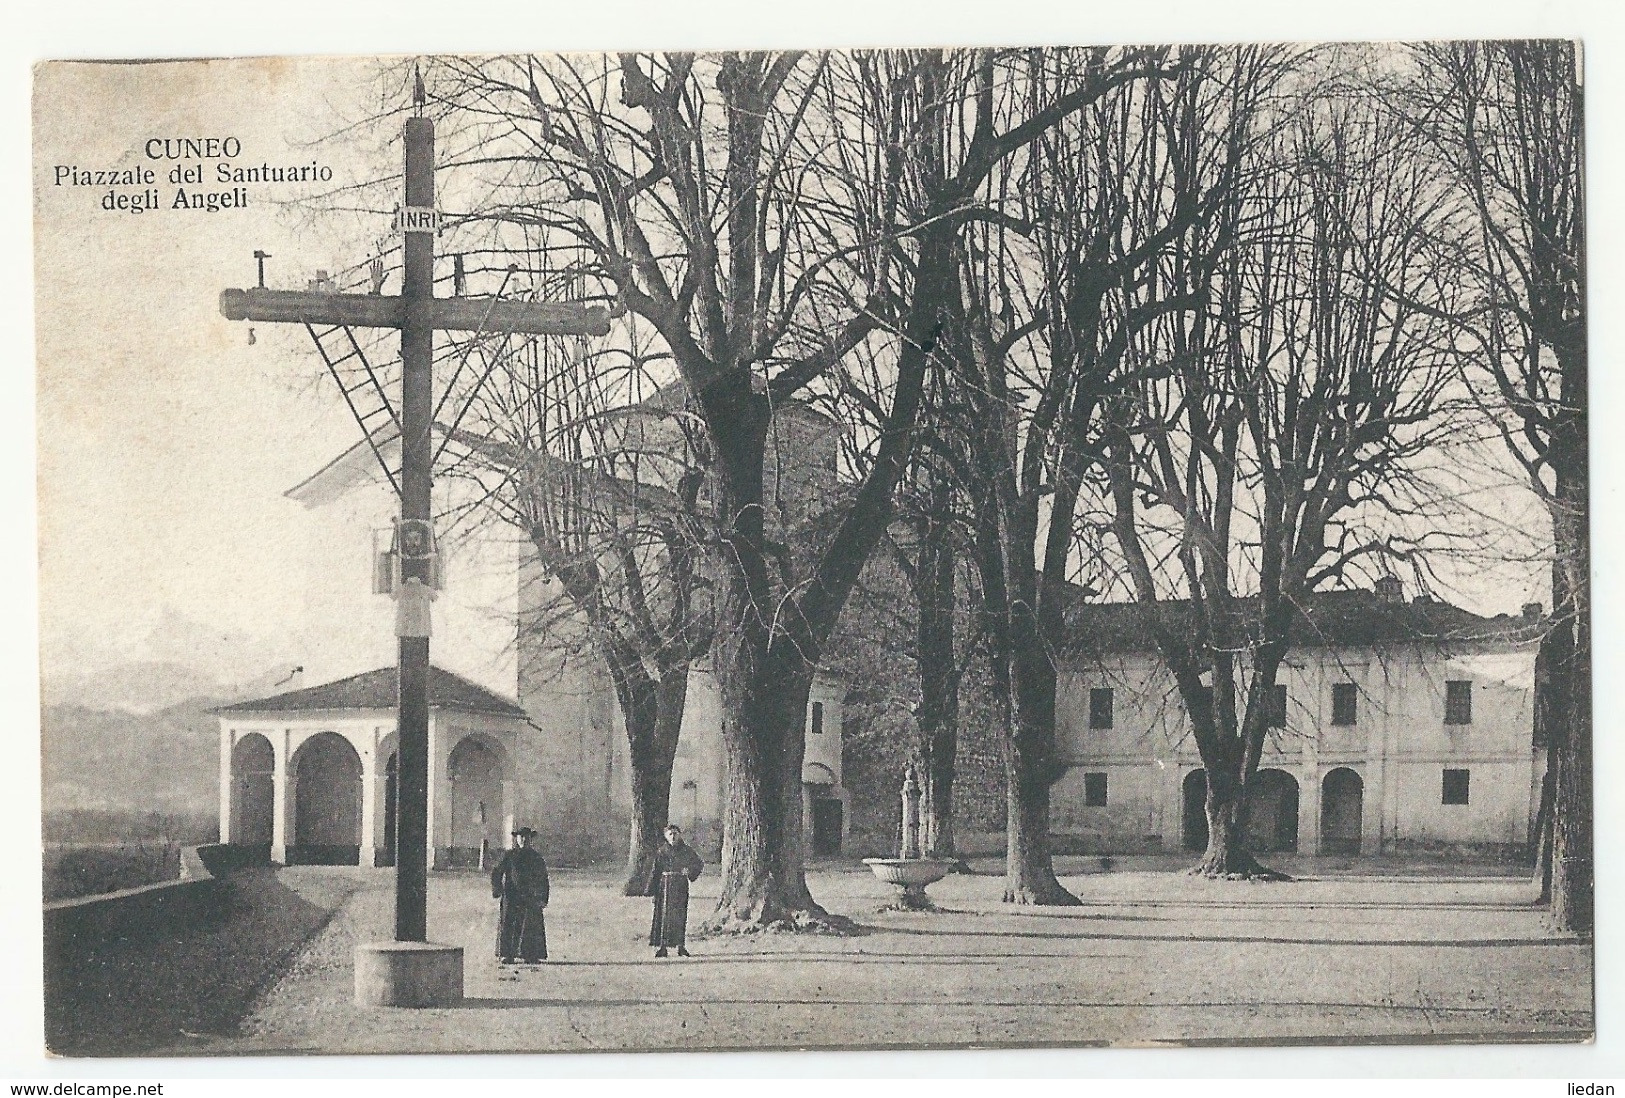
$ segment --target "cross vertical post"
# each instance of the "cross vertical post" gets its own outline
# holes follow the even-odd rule
[[[400,636],[398,644],[398,777],[394,935],[397,941],[426,942],[427,808],[429,789],[428,689],[430,637]],[[403,529],[412,522],[432,522],[432,448],[431,443],[433,336],[432,318],[434,235],[426,231],[405,234],[401,350],[403,372],[401,426],[402,433],[401,516]],[[429,118],[413,117],[405,125],[405,206],[433,208],[434,130]],[[431,582],[429,558],[402,559],[402,583],[415,576],[427,587]]]

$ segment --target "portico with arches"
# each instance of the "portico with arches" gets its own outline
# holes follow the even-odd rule
[[[220,842],[259,851],[276,864],[393,865],[396,783],[395,668],[385,668],[343,680],[216,708],[220,726]],[[437,868],[480,865],[482,850],[500,851],[520,814],[541,811],[542,791],[523,779],[516,764],[527,723],[517,703],[437,667],[430,680],[429,733],[430,761],[429,860]]]

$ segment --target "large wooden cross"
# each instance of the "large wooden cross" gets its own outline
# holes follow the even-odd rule
[[[609,311],[602,306],[433,296],[434,236],[439,220],[434,208],[434,132],[431,120],[413,116],[405,124],[405,197],[397,226],[405,235],[403,286],[401,296],[347,294],[318,290],[226,289],[220,296],[220,310],[227,319],[400,329],[403,373],[400,413],[402,460],[400,484],[402,542],[413,534],[419,545],[403,545],[400,597],[426,595],[432,575],[432,478],[433,332],[438,329],[544,334],[604,335],[609,329]],[[398,778],[396,829],[395,940],[403,942],[426,942],[429,639],[425,604],[419,613],[399,613]]]

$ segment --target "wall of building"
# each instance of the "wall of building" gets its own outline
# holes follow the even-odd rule
[[[1271,731],[1260,768],[1283,770],[1298,786],[1297,850],[1314,854],[1320,847],[1324,782],[1333,770],[1346,769],[1360,776],[1360,850],[1445,849],[1507,854],[1525,845],[1538,787],[1537,760],[1531,747],[1534,651],[1484,650],[1447,653],[1418,647],[1384,651],[1297,650],[1277,678],[1289,692],[1286,727]],[[1202,766],[1177,691],[1157,660],[1139,655],[1096,660],[1067,669],[1056,700],[1058,733],[1068,770],[1052,792],[1052,822],[1057,848],[1100,852],[1179,848],[1185,827],[1183,781]],[[1455,725],[1445,723],[1446,681],[1471,681],[1472,723]],[[1356,721],[1350,726],[1332,724],[1333,684],[1348,683],[1356,687]],[[1089,689],[1113,690],[1112,728],[1090,728]],[[1442,804],[1444,770],[1469,771],[1468,804]],[[1105,774],[1107,802],[1103,807],[1086,804],[1088,774]]]
[[[703,665],[690,673],[683,725],[674,762],[669,815],[684,829],[686,841],[709,860],[720,859],[726,761],[721,731],[722,718],[717,681]],[[825,797],[847,802],[843,783],[842,727],[845,684],[836,677],[817,675],[810,692],[805,727],[804,780],[815,789],[807,797]],[[823,706],[822,733],[812,732],[813,705]],[[850,816],[843,808],[843,820]],[[803,822],[810,828],[810,817]]]
[[[558,864],[582,864],[625,853],[627,810],[618,806],[616,793],[629,789],[626,773],[616,769],[617,747],[625,741],[607,671],[592,650],[584,622],[571,611],[556,583],[546,578],[533,558],[526,558],[518,569],[521,635],[548,637],[548,643],[533,641],[519,644],[518,701],[530,720],[519,763],[526,778],[527,797],[518,809],[518,821],[538,830],[538,846]],[[629,801],[629,793],[621,794],[620,805]]]
[[[719,859],[721,847],[721,811],[725,761],[722,746],[720,696],[715,678],[701,667],[690,673],[683,723],[674,763],[670,797],[670,815],[684,830],[686,841],[707,860]]]

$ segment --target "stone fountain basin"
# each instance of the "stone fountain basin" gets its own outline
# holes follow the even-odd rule
[[[922,858],[914,859],[886,858],[865,858],[864,862],[880,881],[907,888],[922,888],[943,878],[953,869],[955,862],[951,860]]]

